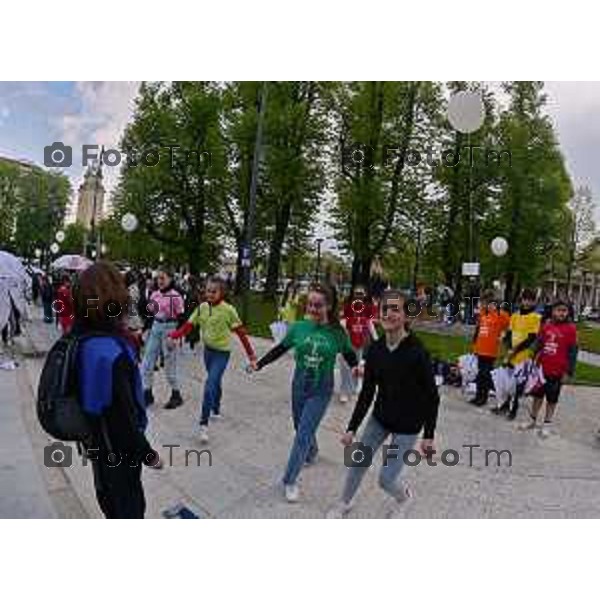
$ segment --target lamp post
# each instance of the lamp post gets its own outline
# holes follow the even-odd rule
[[[251,246],[254,232],[256,205],[256,196],[262,145],[263,128],[267,94],[267,82],[263,82],[261,89],[257,121],[257,126],[253,159],[249,200],[247,224],[246,228],[244,244],[242,248],[242,255],[241,266],[243,270],[242,287],[242,321],[247,323],[251,272],[252,267]]]
[[[315,281],[319,283],[320,277],[320,270],[321,264],[320,266],[321,258],[321,245],[324,240],[322,238],[318,238],[316,239],[317,249],[317,258],[316,262]]]
[[[127,256],[128,262],[131,262],[131,234],[137,229],[139,222],[136,216],[132,213],[125,213],[121,219],[121,227],[127,234]]]

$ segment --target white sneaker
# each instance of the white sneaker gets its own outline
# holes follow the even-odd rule
[[[293,484],[291,485],[285,485],[284,491],[286,499],[288,503],[294,503],[298,502],[300,494],[298,485]]]
[[[522,423],[518,426],[518,430],[523,432],[528,431],[534,430],[537,426],[537,422],[533,419],[529,418],[527,422]]]
[[[339,402],[344,404],[349,402],[349,396],[345,394],[341,394],[339,397]]]
[[[543,439],[546,439],[555,433],[552,423],[545,423],[540,427],[539,432],[539,437]]]
[[[218,413],[220,414],[212,414],[210,418],[214,420],[219,421],[223,420],[224,417],[223,417],[222,413]]]
[[[327,511],[326,516],[327,519],[341,519],[345,517],[352,509],[352,504],[343,501],[339,501]]]
[[[197,430],[197,436],[201,444],[207,444],[209,441],[208,430],[207,426],[203,425],[200,425]]]

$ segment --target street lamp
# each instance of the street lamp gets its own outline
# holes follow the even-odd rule
[[[121,221],[121,228],[128,234],[132,234],[137,228],[139,224],[138,219],[135,214],[128,212],[122,216]],[[127,258],[129,263],[131,263],[131,235],[127,235]]]
[[[242,287],[242,321],[247,322],[248,316],[250,283],[252,268],[251,246],[254,233],[256,205],[256,199],[262,144],[263,127],[267,93],[267,82],[263,82],[261,89],[260,96],[257,119],[257,125],[250,186],[247,222],[246,227],[244,243],[242,249],[241,266],[243,270]]]
[[[320,280],[321,254],[321,245],[324,240],[322,238],[318,238],[316,239],[317,249],[317,255],[316,268],[315,279],[317,282]]]

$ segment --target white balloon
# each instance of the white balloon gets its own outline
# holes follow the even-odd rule
[[[55,238],[58,243],[60,243],[64,242],[65,238],[65,233],[62,231],[58,231],[56,234]]]
[[[504,256],[508,250],[508,243],[506,239],[502,237],[497,237],[492,240],[490,247],[493,254],[498,257]]]
[[[136,216],[132,213],[127,213],[122,216],[121,222],[121,226],[126,232],[130,233],[136,230],[138,226],[138,220]]]
[[[481,127],[485,118],[485,109],[481,93],[477,92],[460,91],[452,95],[448,103],[447,112],[447,117],[453,128],[462,133],[472,133]]]
[[[60,248],[58,244],[57,243],[53,243],[50,247],[51,252],[54,254],[58,254],[58,253],[60,250]]]

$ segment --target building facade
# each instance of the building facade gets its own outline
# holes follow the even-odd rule
[[[102,169],[100,165],[89,166],[84,176],[84,180],[79,188],[78,193],[77,215],[76,220],[80,224],[88,231],[92,229],[92,223],[95,227],[101,222],[104,212],[104,203],[105,189],[103,183]]]

